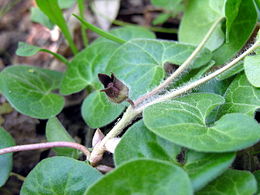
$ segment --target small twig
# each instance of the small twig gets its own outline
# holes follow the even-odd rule
[[[40,143],[23,145],[13,146],[5,148],[0,149],[0,155],[8,153],[10,153],[22,151],[34,150],[51,148],[58,147],[67,147],[76,149],[82,151],[83,154],[86,155],[87,159],[88,157],[89,159],[90,153],[86,147],[80,144],[73,142],[62,142],[56,141],[58,142],[52,142]]]
[[[170,76],[163,82],[158,86],[151,91],[144,95],[139,98],[134,102],[136,106],[142,102],[146,99],[158,93],[164,89],[168,86],[169,86],[172,81],[177,77],[185,70],[187,69],[187,68],[192,62],[197,55],[202,49],[203,48],[210,37],[211,35],[219,24],[224,18],[219,18],[212,26],[201,42],[193,52],[181,66]]]
[[[14,176],[20,180],[23,181],[25,181],[26,178],[23,176],[19,174],[12,172],[11,171],[10,176]]]

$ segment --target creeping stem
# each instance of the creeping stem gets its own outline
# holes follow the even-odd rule
[[[89,159],[90,153],[86,147],[80,144],[73,142],[63,142],[58,141],[56,142],[52,142],[40,143],[23,145],[13,146],[1,149],[0,150],[0,155],[8,153],[18,152],[21,151],[34,150],[51,148],[58,147],[64,147],[73,148],[79,150]]]
[[[165,80],[158,86],[153,89],[153,90],[142,96],[134,102],[136,106],[142,102],[146,99],[158,93],[170,85],[170,83],[184,71],[185,71],[195,58],[198,54],[203,48],[213,32],[220,23],[220,22],[225,18],[221,17],[213,24],[203,39],[197,47],[193,52],[182,65]]]
[[[95,165],[102,157],[105,150],[106,150],[105,145],[108,141],[109,140],[119,135],[127,125],[129,125],[139,113],[131,106],[129,106],[126,111],[123,115],[121,119],[106,136],[103,138],[101,142],[94,147],[89,159],[88,159],[92,165]]]

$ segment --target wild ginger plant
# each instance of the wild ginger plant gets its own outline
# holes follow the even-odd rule
[[[48,142],[16,146],[12,137],[2,127],[0,133],[0,162],[3,166],[0,176],[0,186],[5,183],[12,168],[12,152],[48,148],[53,148],[58,156],[43,160],[27,175],[21,190],[21,195],[38,194],[85,194],[89,195],[104,194],[195,194],[237,194],[250,195],[257,192],[257,180],[259,180],[259,172],[255,172],[255,177],[251,172],[232,169],[232,165],[239,151],[253,150],[252,157],[259,152],[254,145],[260,141],[260,126],[253,116],[260,107],[259,52],[260,40],[258,34],[253,43],[246,43],[256,28],[257,16],[257,7],[253,0],[242,1],[238,2],[234,0],[219,1],[207,0],[202,2],[191,0],[186,7],[178,34],[181,42],[160,40],[156,39],[154,34],[148,30],[140,27],[123,27],[106,32],[88,23],[81,16],[73,15],[81,21],[84,28],[88,28],[102,36],[79,53],[69,37],[61,12],[53,13],[48,4],[60,9],[56,0],[37,0],[40,9],[52,22],[60,27],[72,50],[76,54],[70,62],[60,55],[36,46],[20,43],[17,54],[29,56],[41,51],[50,53],[68,66],[65,72],[60,72],[24,65],[9,66],[0,73],[1,92],[16,110],[31,117],[48,120],[46,128],[46,136]],[[94,89],[86,98],[82,105],[82,115],[88,126],[97,129],[91,150],[74,141],[55,116],[64,108],[64,96],[84,90],[88,85]],[[113,169],[99,163],[106,151],[113,152],[115,166]],[[114,126],[105,136],[98,128],[106,126],[117,119]],[[164,65],[179,67],[168,75]],[[86,161],[77,160],[82,153],[86,156]],[[111,171],[103,176],[98,170]],[[125,129],[126,131],[119,141],[119,136]],[[60,93],[53,93],[57,88]],[[244,52],[239,51],[245,46]]]

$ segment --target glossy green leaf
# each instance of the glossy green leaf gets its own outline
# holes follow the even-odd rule
[[[254,194],[257,190],[257,186],[256,181],[253,175],[249,172],[229,169],[229,170],[208,185],[200,191],[195,194],[198,195],[207,195],[211,194],[218,195],[250,195]]]
[[[12,155],[11,153],[7,153],[9,154],[0,155],[0,187],[2,187],[5,183],[7,180],[12,169],[13,164],[13,160]],[[0,149],[15,145],[15,142],[11,135],[6,131],[2,128],[0,128]]]
[[[220,107],[218,116],[221,116],[227,113],[244,113],[250,116],[254,116],[255,112],[259,107],[260,109],[260,89],[253,87],[248,81],[245,75],[241,74],[236,77],[236,78],[231,84],[227,90],[225,94],[225,98],[226,100],[225,104]]]
[[[116,148],[114,157],[116,165],[120,165],[123,163],[133,159],[142,158],[154,159],[163,160],[175,163],[177,162],[176,157],[180,152],[180,147],[158,136],[151,132],[144,126],[143,121],[140,121],[132,126],[124,135]],[[185,155],[186,160],[184,163],[183,167],[188,174],[191,180],[194,190],[197,190],[203,187],[222,173],[230,166],[233,161],[235,157],[234,153],[225,153],[221,154],[211,153],[200,153],[192,151],[188,151]]]
[[[245,0],[247,1],[242,0],[240,4],[238,0],[227,0],[225,8],[225,14],[227,18],[227,33],[228,38],[224,44],[214,52],[214,59],[217,65],[224,64],[228,60],[232,58],[245,44],[250,37],[255,27],[257,20],[257,13],[255,4],[253,0]]]
[[[240,113],[228,114],[224,116],[213,124],[207,122],[209,122],[207,118],[211,111],[217,106],[224,103],[224,99],[220,96],[215,94],[191,94],[177,99],[173,101],[160,103],[148,107],[144,112],[144,124],[154,133],[174,143],[197,151],[210,152],[227,152],[240,150],[254,144],[260,140],[260,125],[252,118]]]
[[[127,131],[122,138],[116,148],[114,157],[116,165],[119,165],[127,161],[138,158],[146,158],[153,159],[164,160],[172,162],[176,162],[176,157],[180,152],[180,147],[156,135],[148,130],[144,125],[143,121],[139,121],[139,122],[135,124],[129,129]]]
[[[30,195],[34,194],[41,195],[45,195],[49,194],[54,195],[70,194],[77,195],[82,195],[86,189],[102,176],[98,171],[90,166],[85,162],[75,160],[71,158],[65,157],[52,157],[41,161],[29,174],[23,184],[21,191],[21,195]]]
[[[259,195],[260,191],[260,170],[258,170],[254,172],[254,175],[257,182],[257,190],[258,188],[257,192]]]
[[[65,94],[65,95],[74,93],[79,91],[83,89],[88,85],[97,85],[94,83],[99,82],[96,74],[104,72],[108,61],[113,53],[120,45],[116,42],[110,41],[102,37],[101,37],[96,40],[87,48],[82,51],[77,55],[73,59],[65,72],[61,87],[61,93]],[[149,38],[155,38],[155,35],[151,32],[143,28],[139,27],[125,27],[121,28],[118,28],[111,31],[110,33],[120,38],[125,40],[129,40],[135,38],[140,38],[144,37]]]
[[[121,46],[112,56],[110,60],[106,69],[107,73],[113,72],[119,79],[129,86],[130,90],[130,98],[134,99],[141,95],[145,93],[152,88],[158,85],[165,76],[164,69],[164,63],[169,62],[178,65],[182,64],[189,56],[192,52],[194,50],[194,46],[192,46],[171,41],[165,41],[146,39],[138,39],[129,41]],[[193,68],[197,68],[202,66],[209,62],[211,57],[211,53],[208,49],[203,49],[202,53],[197,58],[192,66]]]
[[[211,27],[218,19],[224,17],[224,6],[225,0],[206,0],[200,1],[194,0],[190,0],[185,10],[183,19],[181,21],[180,27],[178,35],[181,42],[198,45],[199,44]],[[223,44],[224,40],[224,34],[221,28],[220,24],[215,30],[206,44],[206,47],[211,50],[216,50],[219,46]]]
[[[138,160],[132,161],[123,164],[113,171],[106,175],[92,186],[88,190],[85,194],[88,195],[108,195],[106,194],[121,195],[145,194],[154,195],[156,194],[171,195],[174,193],[176,195],[187,195],[192,194],[192,189],[190,181],[187,175],[180,167],[161,161],[142,159]]]
[[[1,83],[1,90],[4,95],[12,106],[18,111],[26,115],[36,118],[42,119],[46,119],[54,116],[58,114],[62,109],[64,105],[64,98],[51,92],[59,87],[62,75],[60,72],[53,71],[40,68],[32,66],[26,66],[19,65],[15,66],[11,66],[3,70],[0,75]]]
[[[45,26],[50,29],[53,29],[54,25],[44,13],[37,7],[32,7],[30,11],[31,11],[31,19],[32,21],[43,25],[44,26]]]
[[[116,117],[120,115],[120,114],[124,109],[124,105],[120,104],[116,104],[109,101],[104,93],[97,91],[95,91],[87,97],[84,101],[82,105],[82,109],[81,110],[83,118],[88,125],[92,128],[96,128],[104,126],[107,124],[111,123]]]
[[[77,49],[74,43],[68,27],[67,24],[67,23],[64,18],[63,15],[62,11],[58,4],[58,0],[36,0],[36,2],[38,6],[45,15],[48,16],[48,17],[52,23],[56,24],[61,30],[73,52],[75,54],[77,53]]]
[[[47,140],[48,142],[61,141],[75,142],[75,141],[69,134],[56,117],[52,118],[51,118],[47,121],[46,128],[46,134]],[[58,148],[53,148],[57,155],[64,156],[72,157],[77,158],[79,157],[78,151],[74,149],[65,147],[64,148],[60,148],[56,147]]]
[[[247,56],[244,61],[244,65],[245,73],[249,82],[254,86],[256,87],[260,87],[260,54],[252,56]]]
[[[218,176],[220,175],[231,165],[235,158],[235,154],[233,153],[224,153],[220,154],[216,153],[200,153],[192,151],[188,151],[186,155],[186,161],[184,165],[184,168],[188,174],[192,182],[193,188],[196,191],[202,188],[203,187]]]

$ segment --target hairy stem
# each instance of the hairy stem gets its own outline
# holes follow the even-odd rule
[[[101,159],[105,150],[106,150],[105,145],[108,141],[109,140],[119,135],[127,125],[129,125],[139,113],[134,110],[132,106],[129,106],[121,119],[112,129],[104,138],[101,142],[94,147],[89,159],[88,159],[91,164],[94,165]]]
[[[144,95],[139,98],[134,102],[136,106],[142,102],[146,99],[158,93],[170,85],[170,83],[184,71],[185,71],[195,58],[198,54],[203,48],[213,32],[220,23],[224,18],[219,18],[211,27],[201,42],[185,62],[163,82],[158,86],[151,91]]]
[[[232,61],[221,68],[212,73],[208,75],[181,88],[175,91],[173,91],[165,95],[163,95],[153,101],[150,102],[142,106],[143,107],[138,108],[138,112],[142,112],[145,108],[157,103],[165,101],[180,95],[212,79],[229,69],[235,65],[241,60],[251,53],[258,47],[260,47],[260,42],[257,42],[254,44],[246,51]]]
[[[22,151],[34,150],[51,148],[58,147],[64,147],[73,148],[79,150],[89,159],[90,153],[86,147],[80,144],[73,142],[68,142],[58,141],[56,142],[51,142],[32,144],[23,145],[13,146],[9,147],[0,149],[0,155],[8,153],[10,153]]]

